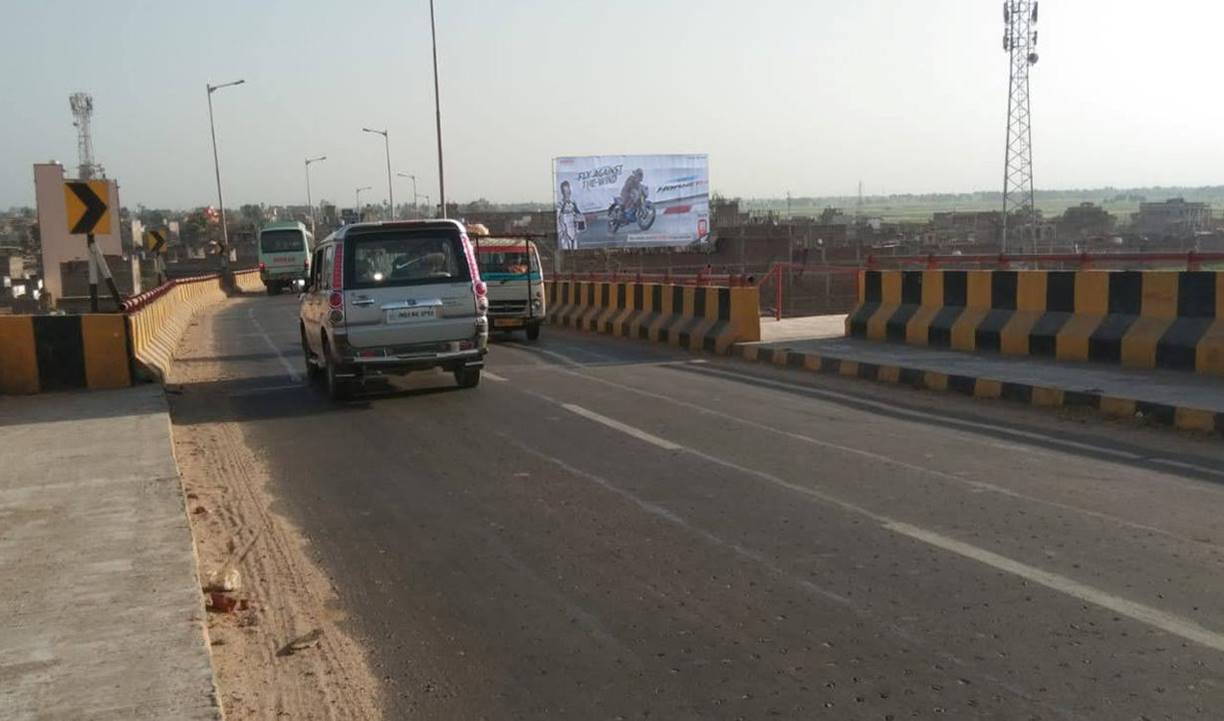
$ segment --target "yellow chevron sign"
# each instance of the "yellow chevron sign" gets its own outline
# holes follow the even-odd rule
[[[146,250],[152,253],[157,253],[163,251],[165,247],[169,233],[167,229],[156,229],[146,230],[143,235],[143,239]]]
[[[67,226],[70,234],[82,235],[87,234],[98,234],[105,235],[110,233],[110,209],[109,183],[105,180],[88,180],[86,181],[65,181],[64,190]]]

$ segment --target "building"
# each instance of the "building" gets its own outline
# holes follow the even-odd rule
[[[966,212],[951,211],[934,213],[925,241],[936,245],[955,244],[997,244],[1001,238],[1002,216],[1001,211],[988,211]]]
[[[1161,202],[1141,202],[1139,212],[1134,215],[1134,231],[1140,235],[1157,238],[1172,237],[1185,237],[1210,228],[1211,208],[1206,202],[1187,202],[1182,198],[1174,198]]]
[[[1114,231],[1116,219],[1102,207],[1090,202],[1084,202],[1078,206],[1067,208],[1061,216],[1055,220],[1058,240],[1071,241],[1078,241],[1111,236]]]

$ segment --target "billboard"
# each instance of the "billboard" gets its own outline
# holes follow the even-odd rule
[[[710,238],[708,159],[707,155],[618,155],[610,156],[561,157],[554,160],[554,189],[558,245],[563,250],[610,248],[680,247],[703,244]]]

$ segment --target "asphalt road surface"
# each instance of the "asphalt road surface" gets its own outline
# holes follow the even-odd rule
[[[337,588],[353,629],[388,686],[388,718],[740,719],[1218,719],[1224,716],[1224,448],[1221,443],[1007,406],[680,353],[654,345],[546,329],[538,344],[506,339],[493,347],[481,387],[457,391],[449,375],[421,374],[340,406],[303,384],[294,298],[280,297],[231,302],[212,321],[223,335],[226,379],[184,393],[209,414],[237,420],[271,467],[282,510],[305,530]]]

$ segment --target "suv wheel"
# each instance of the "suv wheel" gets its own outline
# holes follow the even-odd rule
[[[455,369],[453,373],[457,384],[461,388],[473,388],[479,385],[481,372],[480,368],[464,368]]]
[[[331,359],[327,345],[323,345],[323,362],[325,363],[326,385],[328,395],[331,400],[336,401],[340,401],[347,400],[350,395],[350,381],[336,377],[339,370],[336,363]]]
[[[530,341],[535,341],[539,339],[541,328],[539,324],[527,326],[526,333],[526,338]]]
[[[306,375],[308,382],[316,382],[323,376],[323,370],[318,364],[313,356],[307,341],[305,328],[300,328],[302,350],[303,352]]]

